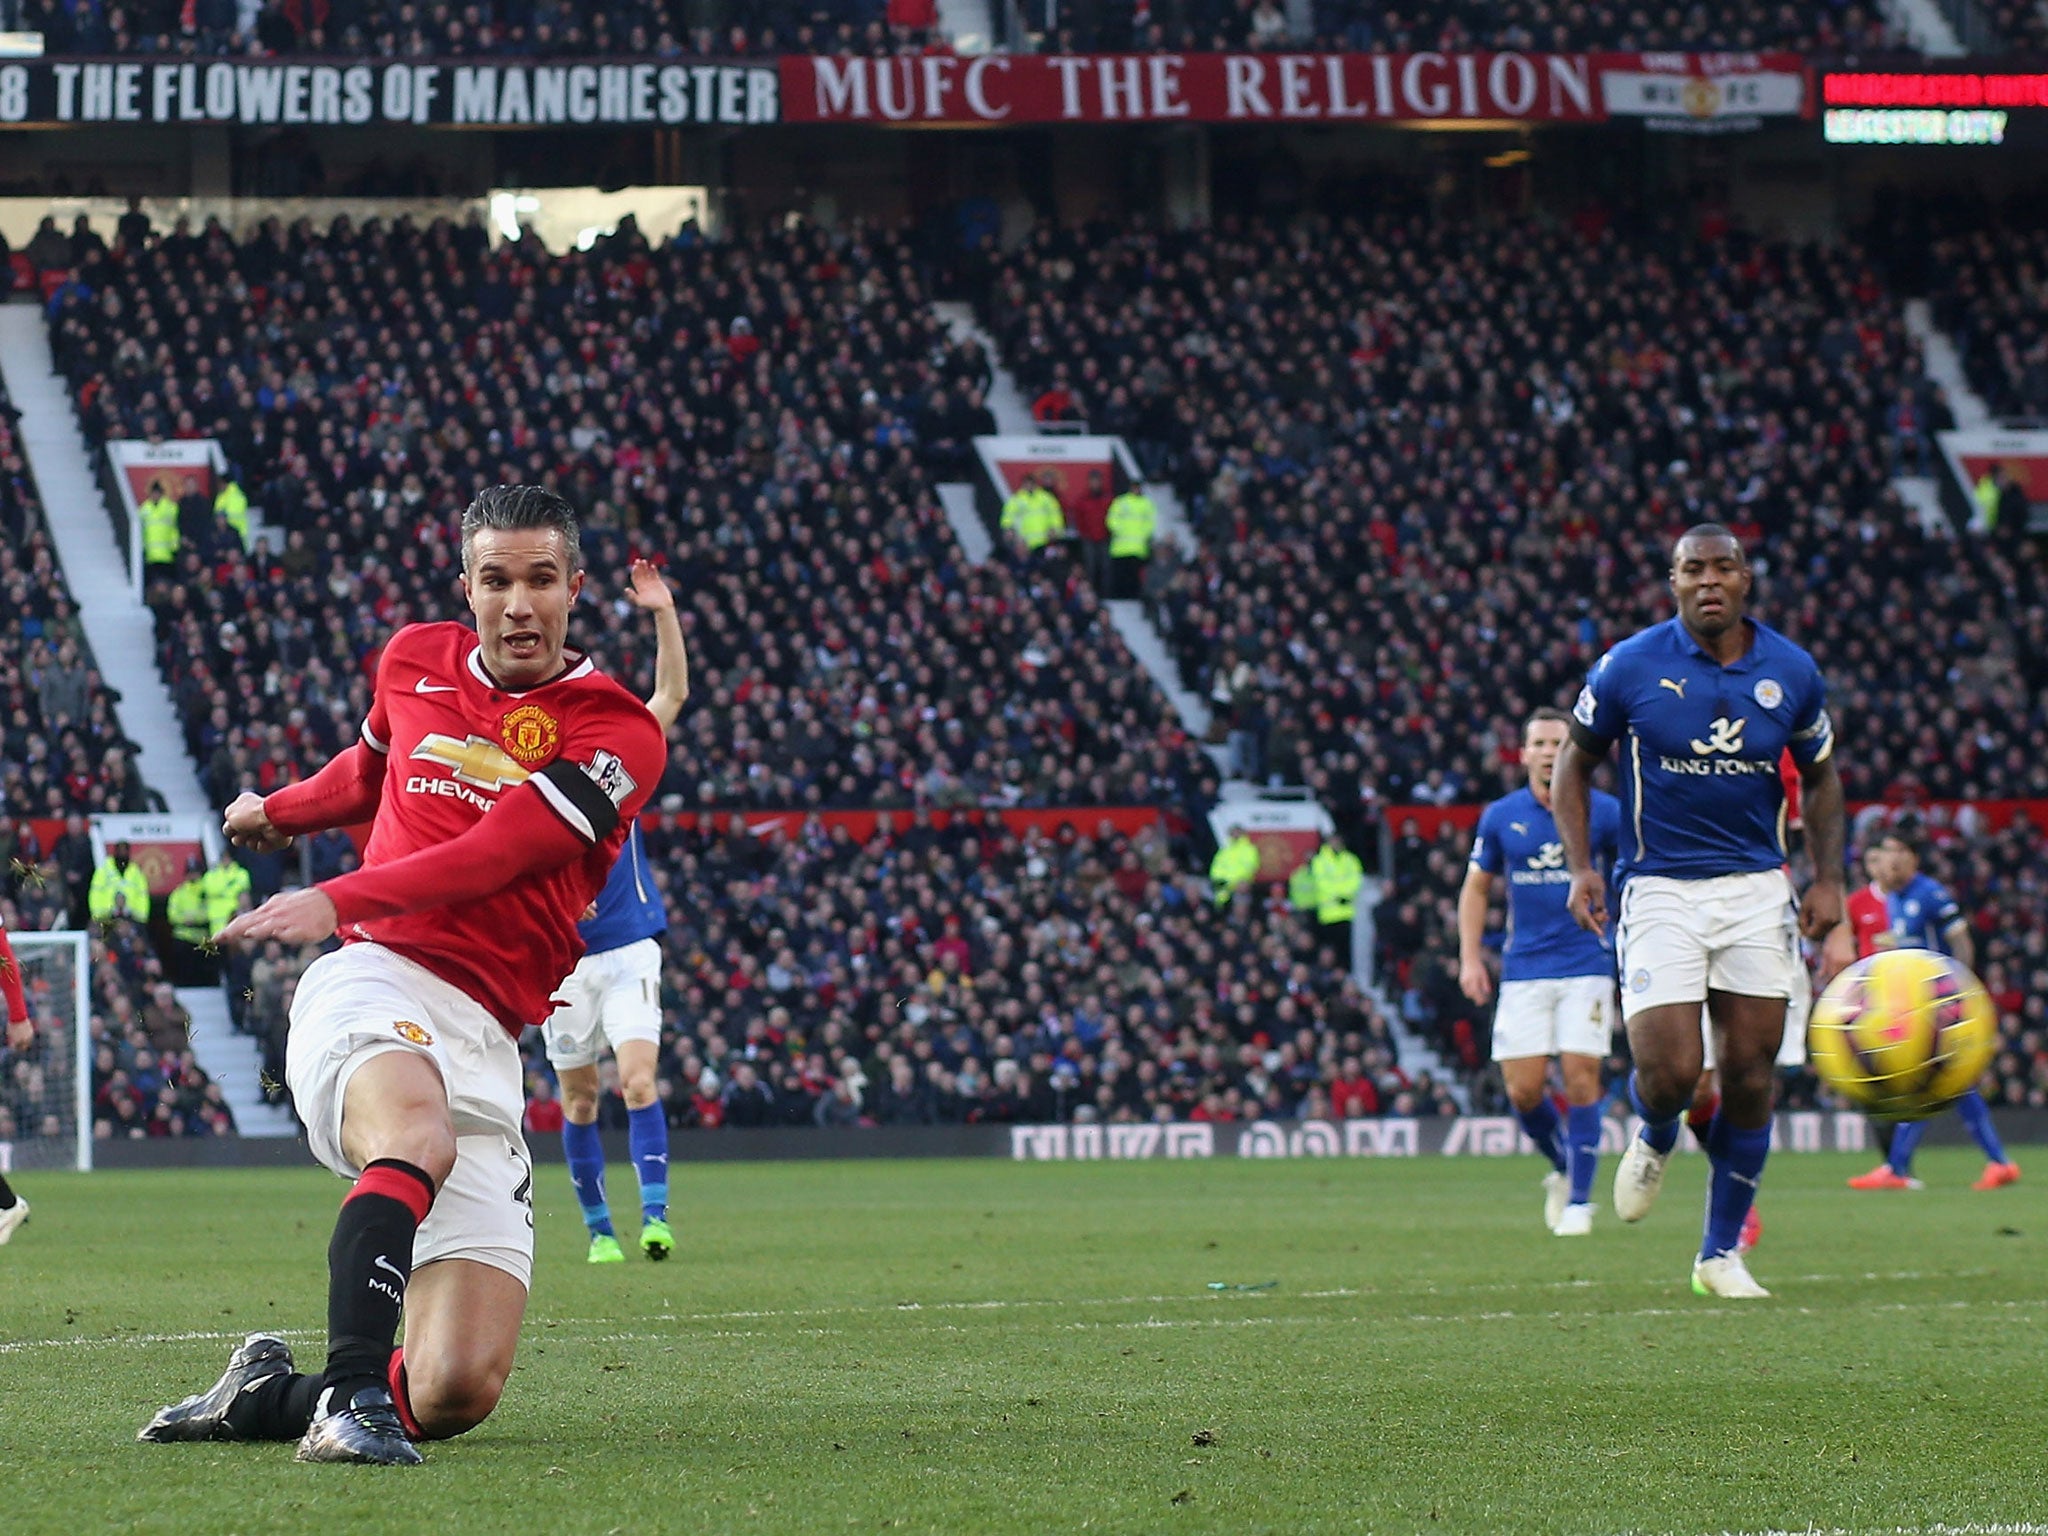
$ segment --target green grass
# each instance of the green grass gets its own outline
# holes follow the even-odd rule
[[[677,1166],[677,1258],[591,1269],[560,1167],[542,1170],[536,1285],[517,1372],[495,1418],[412,1471],[298,1466],[283,1445],[138,1446],[132,1434],[156,1406],[211,1382],[234,1339],[253,1327],[292,1329],[303,1359],[320,1359],[326,1236],[341,1185],[320,1173],[220,1172],[25,1178],[36,1213],[0,1262],[0,1528],[14,1536],[95,1531],[509,1533],[728,1531],[1549,1532],[1887,1531],[2019,1524],[2048,1517],[2042,1388],[2048,1281],[2046,1179],[1989,1195],[1968,1191],[1972,1156],[1929,1150],[1923,1195],[1852,1195],[1841,1184],[1865,1159],[1784,1156],[1773,1163],[1755,1272],[1778,1296],[1760,1304],[1698,1300],[1686,1289],[1704,1160],[1683,1158],[1650,1220],[1626,1230],[1603,1210],[1591,1239],[1565,1243],[1542,1231],[1533,1159],[1012,1165],[1000,1162]]]

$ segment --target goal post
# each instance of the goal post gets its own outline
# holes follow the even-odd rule
[[[92,1047],[89,1004],[90,952],[88,935],[81,931],[27,932],[9,930],[8,937],[19,964],[37,1040],[26,1053],[7,1052],[0,1068],[0,1170],[92,1167]]]

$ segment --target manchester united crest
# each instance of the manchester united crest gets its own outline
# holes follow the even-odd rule
[[[415,1022],[408,1020],[400,1020],[393,1023],[394,1032],[402,1038],[415,1045],[426,1047],[433,1045],[433,1037],[430,1032]]]
[[[559,746],[559,723],[537,704],[525,704],[507,713],[501,723],[501,739],[506,749],[518,762],[530,768],[554,758]]]

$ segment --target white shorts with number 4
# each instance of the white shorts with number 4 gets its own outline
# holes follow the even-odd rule
[[[1671,1004],[1704,1004],[1711,990],[1743,996],[1791,999],[1803,964],[1799,955],[1795,905],[1790,881],[1782,869],[1692,880],[1640,875],[1627,880],[1621,898],[1617,940],[1624,1017]]]
[[[389,1052],[410,1052],[434,1062],[447,1094],[457,1153],[453,1169],[416,1234],[414,1268],[442,1259],[463,1258],[491,1265],[530,1285],[533,1245],[532,1172],[522,1132],[523,1080],[518,1049],[508,1033],[477,1000],[416,963],[381,945],[355,942],[315,961],[302,976],[291,1008],[285,1076],[315,1157],[333,1172],[350,1179],[362,1173],[342,1151],[342,1111],[348,1083],[367,1062]]]
[[[613,1051],[623,1041],[660,1042],[659,988],[662,953],[658,940],[649,937],[607,952],[586,954],[556,992],[562,1003],[543,1026],[548,1058],[556,1069],[596,1066],[607,1044]]]
[[[1607,975],[1503,981],[1500,986],[1493,1027],[1492,1059],[1496,1061],[1566,1054],[1605,1057],[1610,1052],[1616,1015],[1614,980]]]

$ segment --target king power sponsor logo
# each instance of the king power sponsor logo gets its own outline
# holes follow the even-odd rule
[[[1427,1155],[1504,1157],[1533,1155],[1537,1149],[1512,1117],[1465,1116],[1442,1119],[1389,1118],[1284,1122],[1264,1120],[1227,1124],[1177,1122],[1169,1124],[1015,1126],[1010,1131],[1010,1157],[1018,1161],[1250,1158],[1411,1157]],[[1859,1113],[1794,1112],[1776,1117],[1773,1147],[1790,1152],[1864,1151],[1868,1124]],[[1604,1120],[1601,1145],[1602,1155],[1620,1155],[1638,1129],[1638,1120]]]

